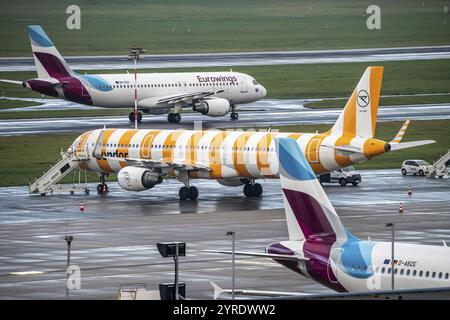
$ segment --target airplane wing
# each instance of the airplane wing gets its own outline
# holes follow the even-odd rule
[[[224,90],[206,90],[204,91],[179,93],[179,94],[148,98],[138,101],[138,106],[142,108],[151,108],[156,106],[154,105],[172,105],[178,103],[192,103],[193,100],[206,98],[215,94],[224,92]]]
[[[235,296],[245,296],[260,297],[274,299],[316,300],[345,300],[378,299],[382,300],[393,299],[399,300],[434,299],[450,299],[450,287],[443,287],[441,288],[407,289],[393,290],[381,290],[354,292],[334,293],[328,293],[320,294],[300,292],[266,291],[261,290],[237,289],[234,292]],[[214,290],[214,300],[218,299],[221,295],[231,295],[233,290],[227,289],[223,289],[213,282],[209,281]]]
[[[23,82],[21,81],[12,80],[4,79],[0,79],[0,82],[3,82],[13,84],[22,85]]]
[[[303,256],[297,255],[285,255],[275,254],[263,253],[249,252],[235,251],[234,254],[237,255],[256,257],[267,258],[275,259],[280,260],[301,261],[307,261],[310,259],[308,258]],[[225,254],[233,254],[233,252],[232,251],[210,250],[202,250],[202,252],[212,253]]]

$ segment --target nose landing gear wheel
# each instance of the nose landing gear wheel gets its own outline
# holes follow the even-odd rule
[[[134,112],[130,112],[129,115],[129,120],[132,122],[134,122],[135,119],[134,118],[135,115]],[[142,115],[139,111],[137,114],[138,119],[137,117],[138,122],[141,122],[142,120]]]
[[[230,116],[232,120],[238,120],[239,118],[239,114],[235,112],[232,112]]]
[[[169,113],[168,116],[168,122],[171,123],[179,123],[181,120],[181,115],[178,113]]]
[[[97,184],[97,192],[100,194],[106,193],[110,190],[108,190],[108,186],[105,184],[101,185],[103,184],[99,184],[98,186]]]

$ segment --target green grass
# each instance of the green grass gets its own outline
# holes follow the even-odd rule
[[[425,45],[450,44],[450,24],[444,25],[443,6],[448,4],[439,0],[420,1],[402,0],[380,0],[375,3],[381,7],[382,30],[367,30],[366,25],[365,9],[374,2],[367,0],[336,1],[332,0],[308,1],[286,0],[282,1],[260,0],[169,0],[165,1],[121,0],[79,0],[75,3],[81,7],[81,30],[69,30],[65,27],[67,16],[65,9],[74,1],[64,0],[59,1],[49,0],[34,1],[28,0],[3,0],[0,5],[1,14],[0,19],[0,56],[30,56],[29,42],[25,30],[27,24],[41,24],[63,55],[127,54],[127,48],[136,44],[145,48],[151,53],[170,53],[290,50]],[[307,12],[308,5],[312,5],[312,12]]]
[[[44,171],[50,168],[59,158],[59,152],[60,148],[66,149],[75,139],[79,134],[34,135],[5,137],[0,137],[0,151],[2,155],[0,159],[0,186],[26,185],[29,180],[39,176]],[[400,168],[402,161],[406,159],[423,159],[432,163],[439,158],[441,154],[445,153],[450,145],[450,120],[440,120],[438,121],[413,121],[405,136],[404,141],[434,139],[438,143],[430,145],[388,153],[357,165],[357,168],[362,169]],[[388,141],[392,139],[403,123],[398,122],[378,123],[375,137]],[[330,126],[326,125],[304,125],[279,128],[282,132],[320,132],[328,130]],[[88,178],[90,182],[98,181],[96,174],[89,173]],[[70,173],[64,181],[69,182],[73,178]],[[112,181],[117,177],[113,175],[108,179]]]
[[[450,93],[450,59],[442,60],[414,61],[397,61],[378,63],[345,63],[310,65],[289,65],[265,66],[233,67],[234,71],[247,73],[253,76],[267,88],[268,92],[267,98],[321,98],[348,97],[351,93],[368,65],[381,65],[385,66],[382,90],[383,95]],[[54,112],[40,111],[13,113],[0,113],[2,119],[40,117],[119,115],[127,115],[127,110],[105,110],[72,110]],[[4,91],[6,96],[15,97],[40,97],[40,95],[17,85],[0,83],[0,91]],[[407,103],[449,102],[450,95],[442,96],[412,97],[398,98]],[[213,68],[186,68],[144,69],[140,72],[176,72],[199,71],[210,71],[227,70],[221,66]],[[37,76],[32,72],[0,72],[1,79],[23,80]],[[112,70],[101,70],[97,71],[90,71],[87,73],[113,73],[118,71]],[[389,104],[397,98],[386,98],[382,98],[381,104]],[[340,106],[333,102],[328,106]]]
[[[27,101],[16,100],[2,99],[0,97],[0,110],[3,109],[11,109],[24,107],[40,105],[40,103],[33,102]],[[0,114],[0,119],[1,117],[1,112]]]

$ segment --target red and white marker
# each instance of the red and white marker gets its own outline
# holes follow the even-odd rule
[[[399,208],[399,213],[403,213],[404,211],[403,205],[401,202]]]
[[[411,196],[413,194],[412,189],[412,188],[410,185],[408,188],[408,195]]]
[[[80,206],[80,211],[83,212],[85,208],[84,207],[84,203],[85,202],[81,201]]]

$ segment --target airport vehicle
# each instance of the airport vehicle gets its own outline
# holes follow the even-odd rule
[[[196,72],[174,73],[156,73],[138,74],[137,79],[137,107],[145,113],[152,114],[161,114],[168,113],[168,122],[177,124],[181,119],[180,113],[182,109],[189,108],[204,115],[214,117],[224,116],[230,112],[232,120],[238,120],[236,105],[256,101],[265,97],[267,93],[265,88],[252,77],[243,73],[228,71],[230,72]],[[39,26],[34,25],[26,27],[30,40],[38,77],[24,81],[0,80],[4,82],[19,84],[28,89],[50,96],[65,99],[82,104],[106,108],[134,108],[135,98],[135,81],[134,74],[79,74],[72,70],[67,64],[43,29]],[[134,121],[135,114],[133,110],[129,115],[130,121]],[[137,113],[138,120],[142,120],[142,113]]]
[[[297,142],[289,138],[276,139],[275,146],[280,166],[279,172],[284,202],[289,240],[270,244],[266,248],[266,253],[241,252],[237,251],[236,255],[270,258],[284,266],[327,287],[339,292],[365,292],[375,290],[431,288],[450,287],[450,248],[445,246],[422,245],[399,242],[395,243],[395,254],[392,260],[392,243],[359,239],[345,228],[316,177],[315,173]],[[212,253],[232,253],[229,251],[206,250]],[[392,289],[392,273],[394,273],[395,285]]]
[[[198,189],[190,184],[192,179],[214,179],[224,186],[243,186],[244,195],[248,197],[261,196],[263,190],[261,185],[254,181],[259,178],[278,178],[278,162],[275,151],[274,138],[285,137],[295,138],[317,175],[322,174],[373,158],[386,152],[434,143],[432,140],[390,143],[374,138],[383,67],[368,67],[339,117],[331,129],[323,133],[289,133],[244,131],[190,130],[99,129],[83,133],[73,142],[65,159],[71,165],[65,166],[63,161],[30,185],[30,192],[45,194],[49,185],[57,182],[59,174],[54,173],[59,169],[68,168],[78,163],[81,169],[100,173],[100,183],[96,189],[101,193],[107,191],[106,175],[113,172],[118,172],[118,184],[124,189],[130,191],[141,191],[152,188],[163,181],[164,176],[175,177],[185,185],[179,189],[179,199],[198,199]]]
[[[402,165],[401,170],[402,175],[410,174],[424,176],[425,174],[429,174],[430,170],[430,166],[431,167],[429,163],[423,160],[405,160]]]
[[[319,176],[320,183],[338,183],[342,186],[346,186],[350,182],[353,186],[357,186],[361,181],[361,175],[355,171],[355,170],[351,165],[349,167],[338,169],[329,173],[323,174]]]

